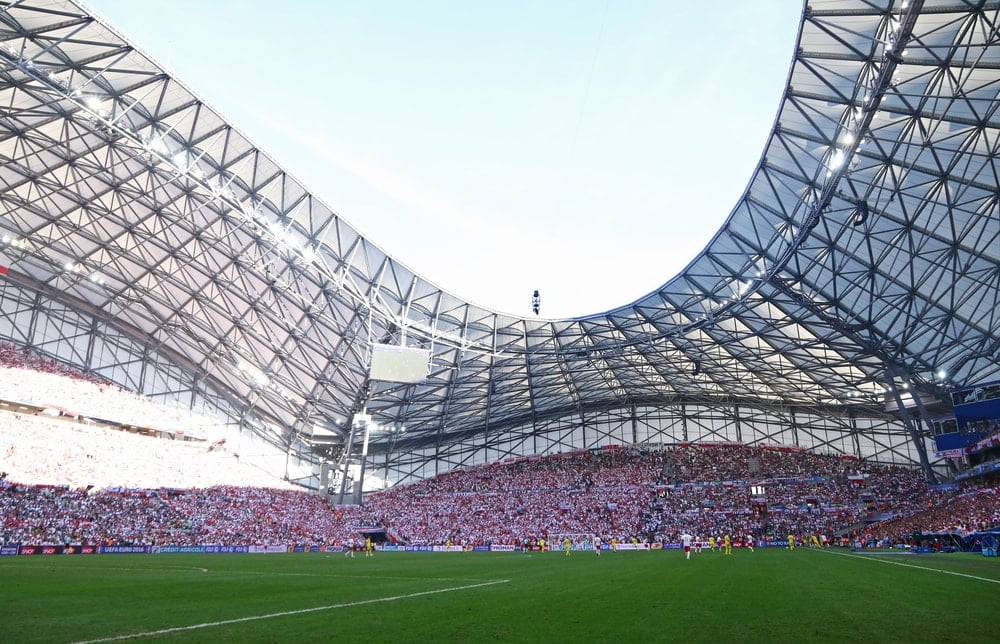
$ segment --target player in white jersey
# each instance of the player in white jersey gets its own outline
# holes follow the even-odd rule
[[[693,536],[685,532],[681,536],[681,542],[687,559],[690,559],[691,550],[691,546],[693,541]]]

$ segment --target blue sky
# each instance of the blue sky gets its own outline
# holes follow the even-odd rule
[[[369,239],[428,280],[464,299],[508,313],[531,317],[531,291],[540,290],[542,318],[563,318],[601,312],[635,300],[674,276],[711,240],[742,193],[758,161],[776,113],[794,47],[801,4],[793,0],[693,3],[667,1],[415,1],[89,0],[92,10],[169,70]]]

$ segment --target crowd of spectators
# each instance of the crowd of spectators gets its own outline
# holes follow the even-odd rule
[[[6,342],[0,342],[0,377],[4,384],[0,396],[0,400],[22,404],[41,410],[40,413],[86,421],[110,421],[120,425],[139,427],[208,440],[216,440],[223,436],[218,421],[196,413],[177,404],[162,404],[69,366]]]
[[[287,544],[322,545],[330,542],[329,536],[341,530],[336,515],[320,497],[297,490],[227,486],[218,486],[200,489],[112,490],[96,491],[55,486],[24,485],[5,480],[0,482],[0,513],[3,542],[44,545],[88,544],[95,545],[194,545],[217,544],[242,545]]]
[[[1000,527],[1000,481],[987,482],[966,482],[957,491],[945,490],[931,492],[924,502],[924,508],[867,526],[863,533],[866,541],[885,545],[904,544],[916,545],[922,534],[951,534],[963,537],[974,533],[987,531]]]
[[[880,466],[853,459],[819,455],[796,450],[726,444],[681,446],[675,449],[647,451],[630,448],[579,452],[538,459],[523,459],[471,468],[371,495],[363,509],[349,509],[356,521],[379,522],[395,537],[413,543],[508,543],[555,534],[598,534],[623,540],[636,536],[657,541],[676,541],[683,532],[705,537],[732,534],[781,537],[788,534],[826,534],[857,523],[878,512],[903,512],[908,504],[919,503],[928,490],[917,470]]]
[[[68,418],[0,411],[0,467],[12,481],[93,489],[153,489],[163,487],[202,487],[237,483],[250,486],[292,487],[273,475],[243,464],[230,451],[212,443],[168,439],[114,429],[97,424],[80,423]]]
[[[80,381],[87,381],[99,384],[105,384],[100,379],[86,374],[75,368],[52,359],[43,357],[33,352],[28,347],[19,347],[11,343],[0,341],[0,368],[8,368],[28,370],[38,373],[56,375],[65,377]]]
[[[369,495],[364,505],[331,507],[321,496],[294,487],[258,470],[242,466],[220,442],[169,440],[111,429],[81,413],[51,415],[10,411],[0,412],[0,527],[4,543],[237,544],[329,545],[359,538],[361,528],[383,528],[390,537],[411,544],[511,544],[563,534],[598,535],[606,539],[676,542],[683,532],[704,538],[726,534],[781,539],[788,535],[833,535],[847,528],[884,543],[918,530],[973,531],[1000,524],[1000,493],[995,483],[972,482],[949,488],[927,487],[918,470],[876,464],[849,457],[815,454],[793,447],[707,443],[652,448],[616,447],[519,458],[459,470]],[[0,369],[7,369],[3,398],[45,408],[82,410],[96,404],[102,416],[139,414],[138,426],[162,414],[162,408],[117,387],[89,379],[18,348],[0,342]]]
[[[795,452],[768,458],[768,478],[717,480],[713,471],[699,473],[690,466],[714,454],[727,474],[742,470],[737,461],[760,462],[767,450],[757,447],[687,447],[647,453],[628,448],[532,458],[465,469],[371,495],[364,505],[331,507],[317,493],[263,486],[219,485],[208,487],[96,488],[27,484],[6,476],[0,483],[0,515],[5,543],[226,544],[332,545],[359,538],[362,527],[382,527],[394,538],[412,544],[511,544],[561,534],[592,534],[608,539],[673,542],[683,531],[705,538],[724,534],[782,538],[786,535],[828,534],[891,507],[900,510],[899,518],[876,523],[883,532],[911,532],[918,526],[925,531],[942,527],[966,531],[1000,523],[1000,496],[995,488],[968,485],[962,489],[928,489],[911,471]],[[684,472],[684,481],[665,477],[663,472]],[[803,471],[803,461],[818,469]],[[762,501],[768,512],[757,512]]]

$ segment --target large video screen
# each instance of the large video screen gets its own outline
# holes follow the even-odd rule
[[[430,357],[430,350],[391,345],[375,344],[373,348],[370,375],[371,380],[377,380],[407,383],[417,383],[423,381],[427,376]]]

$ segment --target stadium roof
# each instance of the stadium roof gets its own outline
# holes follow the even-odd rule
[[[46,329],[25,331],[7,306],[3,335],[40,346],[43,339],[61,336],[60,358],[97,372],[115,351],[79,351],[69,338],[88,325],[65,322],[83,317],[137,341],[265,424],[273,443],[312,449],[307,438],[317,423],[340,435],[362,409],[386,426],[407,429],[371,437],[375,451],[441,445],[569,414],[642,405],[731,401],[759,407],[800,407],[882,413],[886,391],[910,387],[937,397],[950,385],[1000,379],[1000,224],[997,163],[1000,93],[1000,3],[812,1],[806,5],[781,107],[758,167],[723,228],[686,268],[649,295],[604,313],[572,319],[517,318],[476,306],[443,291],[366,239],[178,80],[75,3],[61,0],[0,1],[0,264],[8,268],[4,288],[38,294],[31,308],[45,311]],[[427,378],[411,384],[368,380],[372,346],[380,342],[430,350]]]

